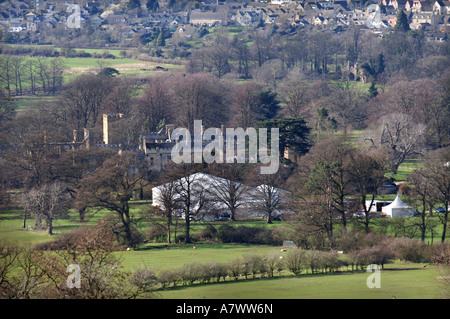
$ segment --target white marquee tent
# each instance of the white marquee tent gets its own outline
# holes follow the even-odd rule
[[[382,207],[382,214],[385,214],[387,218],[388,217],[413,217],[415,210],[411,207],[406,204],[397,196],[394,201],[390,204],[386,206]]]

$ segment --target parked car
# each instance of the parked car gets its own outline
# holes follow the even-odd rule
[[[213,220],[218,221],[225,221],[229,220],[230,216],[231,215],[227,213],[223,213],[221,214],[220,214]]]
[[[445,212],[445,208],[441,207],[436,207],[435,210],[435,212],[442,213],[444,213]]]

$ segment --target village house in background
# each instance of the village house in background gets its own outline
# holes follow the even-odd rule
[[[442,37],[450,28],[450,1],[434,0],[381,0],[376,4],[363,6],[358,2],[339,0],[304,0],[300,1],[278,0],[267,2],[199,2],[195,8],[187,8],[180,11],[167,7],[167,1],[158,1],[158,10],[148,10],[143,3],[141,8],[130,10],[106,0],[88,1],[77,1],[80,8],[81,30],[87,29],[111,32],[113,37],[124,45],[134,38],[150,33],[155,27],[170,29],[172,34],[191,39],[197,30],[215,26],[229,26],[252,27],[268,25],[276,25],[282,28],[302,28],[307,27],[339,29],[354,25],[359,25],[378,32],[392,31],[398,13],[401,9],[407,14],[411,29],[424,29],[430,37]],[[68,8],[67,1],[57,0],[14,0],[0,3],[0,30],[17,34],[35,33],[48,42],[52,31],[67,30]]]

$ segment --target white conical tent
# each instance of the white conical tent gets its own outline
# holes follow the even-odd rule
[[[412,217],[414,214],[415,210],[406,204],[397,196],[394,201],[390,204],[386,206],[382,207],[382,213],[383,213],[388,217]]]

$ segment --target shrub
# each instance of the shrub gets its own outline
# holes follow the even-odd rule
[[[227,266],[226,264],[218,263],[214,263],[209,265],[209,269],[210,273],[212,279],[213,277],[218,283],[220,280],[220,278],[223,278],[224,282],[228,272],[227,270]]]
[[[309,250],[305,256],[305,265],[307,265],[313,274],[319,272],[319,271],[324,269],[323,257],[323,253],[319,251],[315,250],[311,250],[310,252]]]
[[[373,264],[381,265],[382,268],[384,268],[384,265],[396,257],[393,252],[390,248],[386,246],[378,245],[379,246],[367,247],[363,248],[357,251],[352,252],[353,259],[354,265],[358,266],[362,269],[365,269],[368,265]]]
[[[149,292],[154,291],[158,282],[157,278],[155,274],[151,269],[147,268],[143,268],[136,271],[133,275],[131,279],[131,284],[134,286],[138,287],[141,291]]]
[[[181,281],[182,283],[181,273],[179,269],[175,269],[173,270],[165,270],[161,272],[158,276],[158,279],[163,288],[165,288],[171,284],[173,285],[173,287],[177,286]]]
[[[207,283],[210,282],[214,275],[212,265],[208,264],[202,264],[198,265],[198,275],[197,273],[198,278],[197,280],[203,283]]]
[[[39,244],[35,246],[36,250],[62,250],[79,252],[93,250],[97,249],[110,252],[111,252],[120,248],[108,221],[102,220],[95,226],[86,226],[80,227],[70,232],[57,237],[55,240],[50,242]]]
[[[443,281],[440,282],[444,285],[444,290],[447,293],[446,298],[450,296],[450,245],[449,243],[441,243],[432,246],[431,259],[436,266],[437,271],[440,276],[438,278]]]
[[[384,265],[392,261],[395,257],[395,255],[390,246],[384,245],[378,245],[371,248],[371,252],[372,258],[371,263],[381,265],[381,268],[384,269]]]
[[[431,257],[430,252],[427,248],[426,244],[421,241],[415,239],[411,239],[404,237],[396,238],[392,241],[392,249],[395,256],[396,257],[401,260],[411,262],[429,262]]]
[[[450,243],[440,243],[432,246],[431,251],[431,262],[438,264],[450,266]]]
[[[340,259],[338,254],[335,252],[329,252],[323,254],[323,264],[324,268],[330,272],[333,272],[339,269],[343,264]]]
[[[257,274],[259,274],[263,275],[267,270],[265,261],[262,256],[254,254],[252,254],[244,256],[244,263],[248,265],[249,274],[250,274],[255,278]]]
[[[201,274],[204,272],[203,267],[201,264],[195,263],[192,263],[184,265],[180,271],[181,279],[183,283],[184,284],[188,284],[192,285],[194,282],[198,281],[204,277],[204,274]]]
[[[271,230],[263,227],[234,226],[227,224],[220,227],[217,233],[217,238],[224,243],[235,243],[258,244],[279,244],[279,241],[274,239],[273,234]]]
[[[238,258],[237,258],[230,261],[227,266],[228,266],[228,271],[231,276],[235,278],[235,280],[238,280],[238,278],[241,274],[241,270],[243,263],[242,259]]]
[[[166,242],[167,240],[167,235],[165,231],[162,227],[158,226],[153,226],[149,228],[146,233],[146,239],[151,241],[159,243]]]
[[[267,270],[269,277],[273,277],[274,273],[274,271],[281,272],[281,271],[284,267],[284,265],[280,255],[275,253],[274,253],[267,255],[267,257],[265,258],[267,269]]]
[[[300,275],[305,268],[306,262],[307,262],[306,255],[305,251],[304,251],[300,249],[297,249],[289,251],[285,258],[285,262],[286,268],[296,275]]]
[[[198,234],[197,235],[198,239],[204,241],[211,241],[215,239],[218,233],[217,229],[213,226],[212,225],[208,225]]]
[[[144,242],[145,236],[140,232],[139,231],[135,225],[131,225],[131,238],[130,242],[126,237],[125,230],[124,232],[123,227],[116,229],[116,234],[118,242],[122,245],[128,245],[132,247],[136,247]]]
[[[369,260],[370,258],[370,253],[367,247],[359,250],[353,251],[348,254],[350,261],[351,259],[350,264],[352,265],[352,269],[353,271],[355,266],[356,270],[358,267],[362,269],[364,269],[367,265],[371,264]]]
[[[383,234],[369,233],[369,234],[358,232],[348,232],[342,239],[340,245],[340,249],[345,252],[356,251],[361,249],[367,247],[375,246],[381,242],[384,242],[387,238],[387,236]]]

